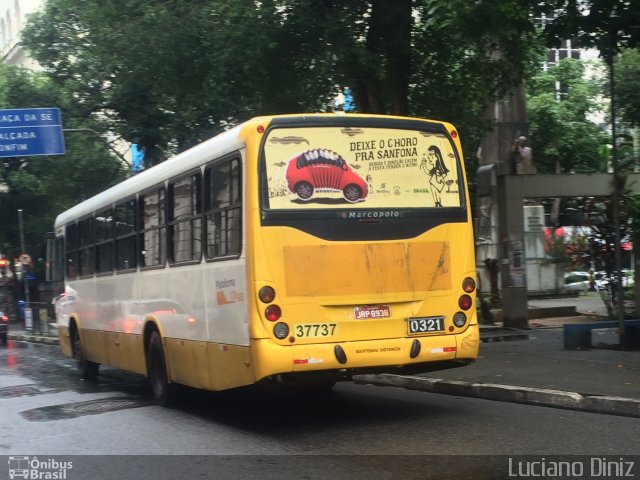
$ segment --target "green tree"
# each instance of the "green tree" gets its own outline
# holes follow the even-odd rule
[[[602,154],[602,147],[608,143],[607,134],[596,124],[589,120],[589,115],[598,112],[601,107],[598,101],[599,85],[593,80],[585,78],[585,64],[579,60],[565,59],[547,71],[540,70],[527,83],[527,98],[532,146],[538,170],[542,173],[605,172],[607,159]]]
[[[406,114],[444,118],[458,124],[466,148],[473,153],[484,127],[481,112],[486,104],[522,77],[535,41],[535,33],[528,15],[528,2],[521,0],[467,2],[463,0],[404,0],[393,2],[382,0],[286,0],[199,2],[168,0],[114,0],[99,3],[74,0],[49,0],[43,10],[33,17],[22,38],[37,60],[51,72],[57,82],[74,93],[89,113],[101,112],[111,120],[111,128],[128,140],[138,142],[147,149],[149,163],[154,163],[248,117],[261,114],[328,110],[340,86],[351,86],[359,112]]]
[[[614,72],[615,58],[621,50],[640,46],[640,0],[548,0],[542,4],[538,4],[542,10],[553,15],[556,19],[545,30],[551,42],[557,42],[562,39],[576,36],[584,46],[596,47],[608,66],[610,81],[614,80]],[[612,197],[609,221],[614,227],[614,244],[618,287],[621,289],[621,260],[620,243],[623,226],[620,221],[624,207],[624,195],[622,189],[625,180],[619,169],[617,150],[616,118],[611,122],[613,139],[612,162],[615,189]],[[616,308],[620,327],[620,339],[622,344],[624,339],[622,295],[618,295]],[[610,96],[612,108],[612,116],[615,117],[615,94]],[[610,83],[609,90],[615,90]]]
[[[592,47],[598,49],[603,58],[611,58],[624,48],[633,48],[640,45],[640,4],[639,0],[547,0],[535,4],[534,8],[539,12],[544,12],[555,20],[546,26],[545,32],[550,43],[557,45],[561,40],[577,36],[584,47]]]
[[[634,126],[640,125],[640,50],[636,49],[623,50],[618,57],[615,68],[616,82],[616,94],[621,116],[623,120]]]
[[[146,148],[148,164],[153,164],[255,114],[315,110],[329,104],[333,80],[324,67],[332,62],[327,60],[322,63],[305,52],[311,32],[302,25],[295,29],[287,9],[280,11],[278,2],[225,1],[221,2],[141,1],[115,0],[96,4],[71,0],[50,0],[40,13],[34,16],[23,34],[24,42],[38,61],[51,72],[58,83],[74,93],[90,113],[100,113],[110,120],[112,130]]]
[[[92,132],[68,132],[65,140],[67,153],[57,156],[19,157],[7,157],[0,160],[0,246],[0,252],[13,257],[19,253],[20,248],[17,209],[23,210],[26,249],[35,258],[41,257],[44,235],[52,229],[55,215],[124,178],[126,169],[122,161],[110,154],[103,141]],[[81,109],[79,114],[74,97],[59,89],[46,75],[6,65],[0,64],[0,109],[20,108],[59,107],[65,128],[81,128],[100,129],[102,122],[85,118]]]

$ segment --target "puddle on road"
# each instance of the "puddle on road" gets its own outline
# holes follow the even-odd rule
[[[93,415],[107,413],[125,409],[129,409],[157,405],[154,400],[131,397],[113,397],[110,398],[48,406],[25,411],[21,412],[21,416],[27,420],[36,422],[43,421],[70,419],[88,415]]]
[[[42,394],[54,393],[60,391],[59,389],[53,389],[41,388],[35,385],[30,384],[28,385],[19,385],[4,387],[0,388],[0,399],[20,397],[26,396],[30,396]]]

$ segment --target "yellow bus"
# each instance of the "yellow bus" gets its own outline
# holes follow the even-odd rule
[[[351,114],[302,114],[257,117],[206,141],[79,204],[58,216],[49,246],[52,280],[62,280],[55,308],[62,352],[75,359],[83,378],[94,378],[101,363],[146,375],[159,404],[174,402],[176,384],[217,391],[271,380],[329,389],[335,382],[363,372],[425,372],[468,364],[478,358],[479,334],[475,304],[475,266],[472,221],[460,142],[455,128],[448,123],[412,118]]]

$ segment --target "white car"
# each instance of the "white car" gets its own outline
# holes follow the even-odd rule
[[[566,291],[588,291],[590,286],[590,278],[591,276],[589,272],[582,271],[566,272],[564,278],[564,287]]]
[[[622,269],[622,282],[623,288],[633,287],[635,282],[634,275],[634,271],[630,270]],[[606,272],[596,272],[598,280],[599,285],[601,288],[605,288],[610,284],[609,280],[606,275]],[[615,272],[613,272],[612,275],[615,281]]]

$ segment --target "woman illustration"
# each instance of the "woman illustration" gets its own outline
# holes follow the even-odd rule
[[[422,160],[421,167],[429,177],[429,182],[431,186],[431,191],[436,207],[442,207],[441,198],[441,193],[445,185],[445,178],[449,171],[444,162],[442,154],[440,150],[437,146],[433,145],[428,148],[427,158]]]

